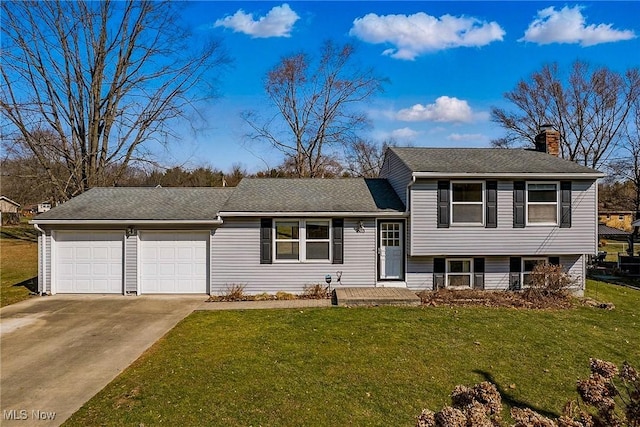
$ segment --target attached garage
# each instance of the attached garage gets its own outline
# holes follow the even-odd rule
[[[140,236],[139,264],[140,278],[140,293],[145,294],[206,294],[208,290],[209,252],[209,232],[161,231],[141,231]]]
[[[55,282],[55,293],[86,293],[115,294],[123,292],[123,250],[124,234],[120,232],[96,232],[58,231],[55,236],[53,263]]]

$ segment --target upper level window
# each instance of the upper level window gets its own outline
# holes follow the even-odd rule
[[[330,220],[289,220],[278,220],[274,221],[274,229],[275,237],[274,241],[275,249],[275,260],[286,261],[329,261],[331,244],[330,235]]]
[[[527,224],[556,225],[558,222],[558,187],[557,183],[527,183]]]
[[[484,182],[478,182],[462,181],[458,182],[453,181],[451,185],[451,224],[476,225],[484,225]]]

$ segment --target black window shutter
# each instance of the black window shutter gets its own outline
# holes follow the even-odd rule
[[[485,228],[497,228],[497,181],[486,181],[486,219]]]
[[[554,256],[556,257],[549,257],[549,264],[555,266],[561,265],[560,264],[560,257]]]
[[[344,219],[340,218],[334,218],[332,221],[333,232],[332,249],[333,253],[332,258],[332,264],[343,264],[344,248]]]
[[[474,258],[473,262],[475,267],[473,269],[474,273],[473,289],[484,290],[484,284],[485,262],[485,258]]]
[[[433,287],[434,290],[440,289],[445,287],[445,282],[446,262],[445,258],[434,258],[434,264]]]
[[[521,257],[510,257],[510,275],[509,288],[512,290],[521,290],[521,281],[520,283],[522,266],[521,261]]]
[[[449,195],[450,181],[438,181],[437,186],[437,228],[449,228],[449,214]]]
[[[272,257],[271,253],[272,245],[272,218],[261,218],[260,243],[260,264],[272,264]]]
[[[561,213],[560,228],[571,228],[571,201],[572,181],[561,181],[560,186],[561,194],[560,198],[561,204]]]
[[[514,201],[513,212],[513,228],[525,228],[525,196],[526,186],[525,181],[515,181],[514,184],[513,203]]]

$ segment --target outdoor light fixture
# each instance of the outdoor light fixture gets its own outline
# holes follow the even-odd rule
[[[330,285],[332,281],[332,278],[330,274],[328,274],[325,276],[325,280],[328,285]]]
[[[364,225],[364,221],[362,220],[361,219],[358,223],[356,230],[357,233],[364,233],[365,231]]]
[[[131,237],[135,235],[136,233],[136,231],[134,227],[133,226],[129,226],[126,230],[126,233],[127,237]]]

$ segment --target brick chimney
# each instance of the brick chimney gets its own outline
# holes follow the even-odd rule
[[[544,152],[551,155],[558,157],[560,153],[560,134],[557,130],[553,129],[553,126],[549,124],[545,124],[540,126],[540,132],[535,138],[535,145],[536,151]]]

